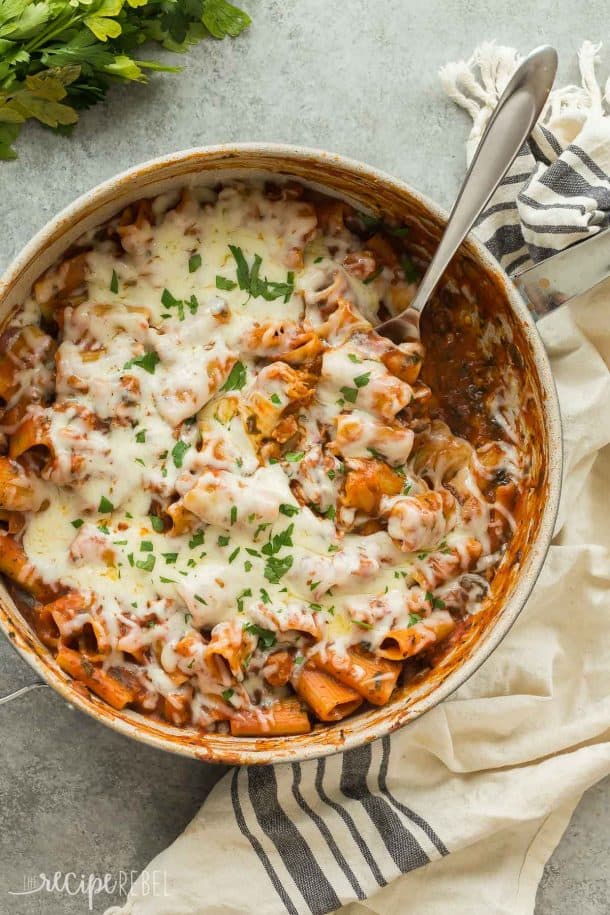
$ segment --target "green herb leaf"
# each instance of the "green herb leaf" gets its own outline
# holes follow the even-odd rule
[[[244,12],[225,0],[206,0],[201,20],[208,30],[216,39],[221,39],[227,36],[236,37],[251,23],[250,17]]]
[[[191,274],[195,272],[200,268],[202,263],[202,259],[201,255],[197,253],[190,256],[188,263],[188,269]]]
[[[184,457],[191,445],[179,439],[174,446],[171,453],[175,467],[179,469],[182,468]]]
[[[284,459],[289,462],[299,462],[305,457],[305,452],[301,451],[302,452],[285,452]]]
[[[164,531],[164,523],[162,519],[154,514],[150,514],[149,517],[151,525],[156,532],[161,533]]]
[[[406,279],[409,283],[414,283],[418,282],[421,276],[420,272],[409,256],[405,254],[402,256],[401,263]]]
[[[355,403],[358,396],[358,389],[345,386],[340,389],[346,401],[351,403]]]
[[[220,275],[216,275],[215,282],[217,290],[218,289],[226,291],[230,291],[237,287],[237,283],[231,280]]]
[[[110,513],[114,511],[114,505],[106,496],[102,496],[99,504],[98,511],[101,513]]]
[[[77,529],[81,527],[84,523],[83,519],[78,518],[80,519],[74,519],[71,523],[73,527]]]
[[[204,544],[205,536],[204,531],[201,529],[194,533],[188,544],[190,549],[194,549],[199,546]]]
[[[291,517],[299,513],[300,510],[298,506],[295,506],[290,504],[282,503],[279,508],[279,511],[286,516]]]
[[[271,584],[277,584],[285,574],[289,571],[293,564],[293,556],[288,556],[281,559],[277,557],[272,556],[267,559],[264,572],[265,577]]]
[[[255,635],[258,639],[258,645],[264,649],[262,650],[268,650],[276,644],[277,640],[276,634],[272,630],[266,629],[254,623],[247,623],[243,628],[245,632]]]
[[[224,391],[241,390],[246,383],[246,371],[245,367],[241,361],[237,361],[233,366],[227,379],[220,390]]]
[[[139,443],[145,443],[146,439],[146,430],[139,430],[135,437],[136,442]]]
[[[140,569],[149,572],[153,570],[155,565],[156,560],[154,555],[151,553],[143,560],[138,560],[135,562],[135,566]]]
[[[369,384],[371,372],[365,373],[354,378],[354,383],[357,388],[361,388]]]
[[[234,694],[234,690],[230,688],[229,689],[222,691],[221,695],[224,700],[228,702],[232,697]]]
[[[115,270],[113,270],[110,285],[110,291],[115,294],[118,294],[119,288],[118,277]]]
[[[141,368],[150,374],[154,374],[156,366],[161,361],[157,353],[153,351],[145,354],[141,357],[131,359],[123,366],[124,370],[127,370],[133,366],[136,366]]]

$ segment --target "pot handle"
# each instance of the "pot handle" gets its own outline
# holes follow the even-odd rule
[[[576,244],[563,250],[513,277],[513,281],[526,301],[535,320],[545,316],[571,299],[586,292],[610,277],[610,227]]]

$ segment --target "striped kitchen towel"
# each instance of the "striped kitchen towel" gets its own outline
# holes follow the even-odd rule
[[[584,790],[610,771],[610,610],[606,602],[610,580],[610,518],[598,496],[610,478],[610,373],[603,354],[610,353],[606,287],[576,318],[566,307],[539,323],[553,365],[563,412],[567,477],[563,495],[562,525],[526,610],[490,659],[454,696],[400,732],[344,754],[287,766],[232,769],[220,780],[186,831],[151,863],[134,886],[124,907],[109,909],[106,915],[280,915],[321,915],[345,906],[350,914],[400,912],[406,915],[531,915],[541,872]],[[483,215],[477,231],[509,271],[597,232],[608,223],[610,212],[610,123],[592,70],[597,49],[588,42],[579,54],[584,85],[554,92],[545,118]],[[451,65],[441,72],[446,90],[473,117],[470,156],[518,58],[515,51],[485,44],[468,63]],[[152,874],[164,873],[163,893],[151,893]]]
[[[477,223],[477,233],[509,274],[524,268],[600,231],[610,223],[610,116],[610,77],[603,91],[595,75],[595,66],[601,47],[586,40],[578,53],[582,84],[552,91],[543,116]],[[472,157],[495,105],[520,59],[514,49],[486,43],[477,48],[471,60],[447,64],[439,74],[446,94],[472,116],[473,126],[467,144],[467,161]]]

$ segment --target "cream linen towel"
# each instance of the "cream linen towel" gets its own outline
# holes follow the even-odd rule
[[[538,324],[552,361],[563,413],[565,454],[565,483],[555,540],[537,586],[516,625],[487,662],[453,697],[401,732],[386,739],[342,757],[273,770],[274,791],[266,795],[269,779],[261,779],[256,770],[235,770],[219,782],[184,834],[150,864],[146,871],[165,871],[168,897],[146,895],[146,879],[137,881],[124,908],[109,909],[107,915],[190,915],[329,911],[337,898],[349,913],[398,911],[407,915],[524,915],[533,911],[536,888],[544,865],[560,837],[583,791],[610,771],[610,512],[610,283]],[[361,766],[369,753],[360,794],[344,775]],[[334,789],[322,811],[316,778]],[[355,844],[350,823],[366,842],[364,849]],[[273,847],[278,834],[287,836],[287,847]],[[368,798],[383,799],[384,814]]]

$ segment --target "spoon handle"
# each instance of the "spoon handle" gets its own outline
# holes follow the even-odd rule
[[[485,130],[448,219],[441,241],[426,271],[409,311],[421,312],[453,256],[493,194],[524,144],[541,113],[553,83],[557,67],[557,54],[554,48],[546,45],[533,50],[522,62],[507,85]]]

